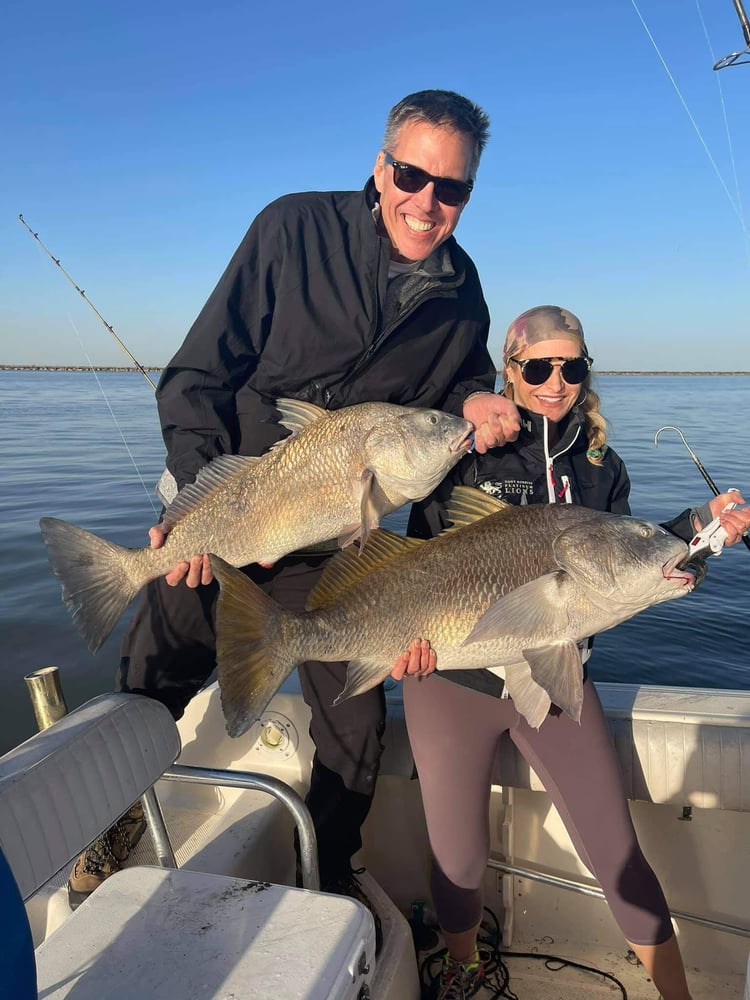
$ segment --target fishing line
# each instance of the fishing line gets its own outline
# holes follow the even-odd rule
[[[739,222],[746,240],[750,240],[750,234],[718,167],[688,106],[652,34],[647,25],[635,0],[630,0],[632,5],[667,74],[670,81],[704,149],[734,212]]]
[[[155,516],[155,520],[158,521],[160,514],[152,498],[151,491],[145,482],[116,415],[112,407],[96,370],[89,356],[80,334],[70,314],[68,318],[79,342],[82,351],[88,362],[91,371],[95,378],[105,402],[138,478],[146,494]]]
[[[726,135],[732,172],[734,179],[737,204],[742,227],[745,234],[745,244],[746,254],[750,264],[750,240],[745,229],[744,211],[742,201],[734,151],[720,76],[717,74],[716,78]],[[716,59],[700,4],[700,0],[696,0],[696,6],[712,63],[716,66]]]

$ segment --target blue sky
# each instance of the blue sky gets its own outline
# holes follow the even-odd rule
[[[4,10],[0,71],[0,363],[127,364],[111,337],[17,219],[20,211],[143,365],[164,365],[176,350],[253,217],[270,200],[292,190],[361,188],[377,155],[387,110],[406,93],[429,86],[459,90],[483,106],[492,118],[492,137],[482,162],[475,191],[455,234],[479,267],[493,322],[491,350],[497,360],[506,325],[525,308],[544,303],[562,304],[580,315],[599,369],[750,369],[750,247],[742,200],[750,207],[750,131],[747,127],[750,65],[712,72],[714,60],[745,45],[731,0],[604,0],[403,4],[199,2],[11,3]],[[638,15],[639,10],[680,92],[681,101]]]

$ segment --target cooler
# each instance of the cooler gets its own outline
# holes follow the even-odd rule
[[[358,902],[350,898],[196,872],[149,867],[129,868],[112,876],[76,910],[76,919],[65,923],[37,948],[39,995],[48,1000],[123,1000],[138,996],[138,1000],[302,1000],[362,1000],[369,996],[375,961],[375,935],[371,914]]]

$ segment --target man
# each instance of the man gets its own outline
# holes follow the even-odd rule
[[[490,123],[482,109],[452,91],[428,90],[407,96],[391,110],[373,172],[363,191],[294,193],[272,203],[257,216],[173,360],[164,371],[156,394],[169,467],[180,488],[194,480],[200,468],[220,453],[260,454],[284,434],[275,419],[274,398],[295,397],[332,409],[370,400],[441,408],[462,414],[475,425],[475,447],[481,452],[516,436],[520,425],[514,405],[493,393],[495,369],[486,347],[489,317],[474,264],[452,236],[472,189]],[[349,860],[361,845],[360,830],[370,808],[382,749],[385,709],[382,687],[331,707],[344,684],[346,663],[313,664],[299,668],[303,696],[311,709],[311,732],[316,748],[308,800],[318,839],[321,883],[324,890],[364,897]],[[216,592],[206,554],[198,554],[146,588],[123,646],[118,689],[158,698],[178,717],[215,668],[213,610]],[[69,882],[70,905],[76,905],[118,866],[145,828],[137,808],[78,860]],[[292,554],[271,568],[249,567],[245,571],[280,603],[299,610],[330,555]],[[394,677],[434,670],[435,658],[427,643],[416,642],[394,667]],[[163,544],[164,532],[157,526],[150,531],[152,547]]]

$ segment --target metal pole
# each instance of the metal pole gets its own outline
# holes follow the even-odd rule
[[[255,773],[175,764],[164,772],[160,780],[184,781],[193,783],[261,790],[279,799],[292,814],[298,832],[300,845],[300,863],[303,887],[317,891],[320,887],[316,837],[310,813],[302,798],[297,792],[282,781],[271,776]]]
[[[731,53],[717,61],[712,68],[716,71],[734,65],[748,64],[750,61],[750,24],[742,4],[741,0],[732,0],[741,25],[746,46],[744,50]]]
[[[750,24],[744,10],[741,0],[733,0],[735,9],[741,24],[745,41],[747,45],[750,45]]]
[[[153,786],[142,794],[141,801],[153,844],[160,866],[166,868],[174,869],[178,867],[159,802]]]
[[[536,871],[490,859],[488,863],[488,867],[510,875],[516,876],[556,887],[566,889],[587,896],[605,900],[605,895],[602,889],[596,886],[592,886],[575,880]],[[677,919],[683,919],[714,930],[750,938],[750,927],[730,924],[678,910],[670,910],[670,914]]]
[[[50,666],[32,672],[24,677],[30,696],[39,732],[44,730],[67,714],[68,711],[61,685],[58,667]]]

